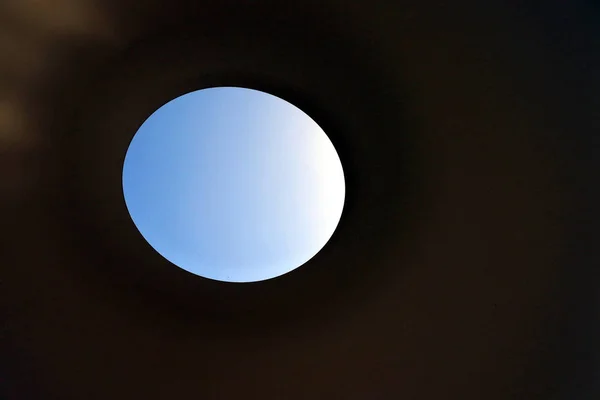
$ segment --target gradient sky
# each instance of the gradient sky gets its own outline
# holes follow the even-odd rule
[[[123,188],[126,205],[137,228],[155,250],[172,263],[192,273],[215,280],[235,282],[248,282],[268,279],[287,273],[311,259],[329,240],[341,217],[345,194],[344,176],[339,158],[330,140],[319,126],[301,110],[280,98],[255,90],[229,87],[220,87],[196,91],[174,99],[157,110],[144,122],[135,135],[126,154],[123,171]]]

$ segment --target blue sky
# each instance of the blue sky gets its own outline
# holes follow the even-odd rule
[[[345,195],[344,175],[339,158],[329,138],[313,120],[292,104],[266,93],[243,88],[221,87],[196,91],[177,98],[161,107],[144,122],[135,135],[126,154],[123,170],[123,189],[127,208],[138,230],[156,251],[172,263],[194,274],[221,281],[246,282],[263,280],[282,275],[302,265],[316,254],[331,237],[340,219]]]

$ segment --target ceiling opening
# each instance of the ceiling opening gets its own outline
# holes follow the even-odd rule
[[[136,227],[149,244],[161,255],[175,265],[193,274],[213,280],[238,283],[262,281],[283,275],[305,264],[323,248],[332,236],[341,218],[345,196],[344,172],[338,155],[331,141],[315,121],[297,107],[282,99],[264,92],[240,87],[214,87],[188,93],[165,104],[152,114],[139,128],[129,145],[123,167],[122,184],[126,206]]]

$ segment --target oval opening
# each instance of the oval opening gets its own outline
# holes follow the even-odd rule
[[[163,105],[142,124],[131,141],[125,157],[122,184],[127,209],[138,231],[158,253],[175,265],[193,274],[215,280],[229,282],[252,282],[270,279],[287,273],[303,265],[317,254],[331,238],[341,218],[345,195],[344,173],[339,157],[331,141],[314,120],[292,104],[275,96],[256,90],[233,87],[217,87],[190,92]]]

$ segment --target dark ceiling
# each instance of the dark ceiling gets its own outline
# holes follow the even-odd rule
[[[0,3],[0,293],[0,398],[5,399],[410,399],[597,399],[600,395],[600,312],[598,180],[600,173],[600,9],[590,2],[442,1],[180,1],[6,0]],[[347,203],[337,232],[322,252],[302,268],[276,279],[247,285],[219,283],[193,276],[165,261],[141,238],[126,212],[121,190],[121,167],[127,145],[144,118],[165,102],[185,92],[216,85],[242,86],[265,90],[304,108],[327,132],[338,150],[347,174]]]

